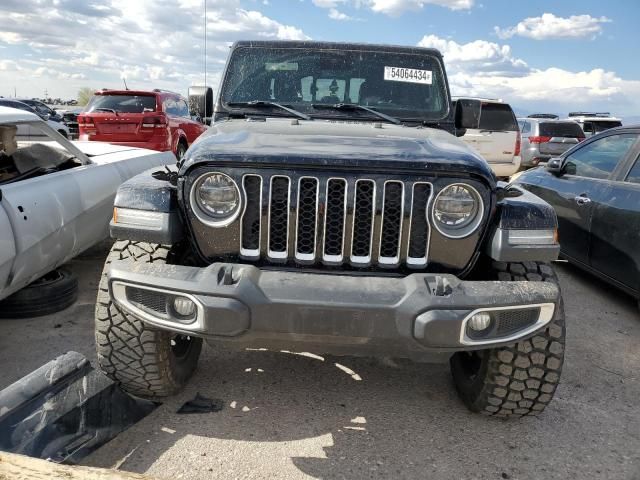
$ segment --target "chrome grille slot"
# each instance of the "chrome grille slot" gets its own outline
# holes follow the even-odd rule
[[[324,248],[323,261],[330,263],[342,263],[344,256],[344,248],[345,226],[347,211],[347,183],[345,179],[330,178],[327,183],[327,190],[324,223]]]
[[[358,264],[366,264],[370,262],[372,249],[375,208],[376,185],[374,181],[370,180],[357,180],[355,184],[355,189],[353,229],[351,252],[351,262]]]
[[[280,176],[275,176],[271,178],[271,184],[269,200],[269,226],[268,249],[268,256],[273,259],[286,260],[288,251],[290,199],[290,192],[291,182],[288,177]]]
[[[407,263],[411,266],[423,266],[427,264],[428,243],[430,236],[430,228],[427,219],[427,208],[432,190],[430,184],[426,183],[415,183],[413,186],[410,221],[410,226],[409,245],[407,259]]]
[[[313,261],[315,257],[317,237],[318,192],[319,193],[318,179],[310,177],[304,177],[299,179],[298,191],[297,214],[296,245],[296,258],[303,261]]]
[[[241,256],[249,258],[259,258],[260,248],[261,214],[262,182],[262,177],[255,175],[245,175],[243,179],[243,188],[245,193],[246,205],[241,224]]]
[[[402,182],[396,181],[387,181],[384,185],[383,200],[382,227],[379,252],[379,262],[382,264],[398,264],[400,256],[400,246],[404,208],[404,186]]]
[[[244,209],[239,224],[239,239],[240,257],[246,260],[315,265],[339,266],[349,262],[354,267],[395,268],[404,265],[414,268],[425,268],[429,261],[430,224],[427,213],[432,195],[432,184],[426,181],[407,181],[370,176],[341,178],[333,176],[272,174],[252,170],[239,177],[238,181],[244,193]]]

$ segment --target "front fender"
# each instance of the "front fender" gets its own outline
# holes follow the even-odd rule
[[[557,216],[552,206],[532,193],[519,186],[501,186],[503,194],[497,205],[497,211],[493,231],[487,238],[484,248],[485,252],[494,260],[504,262],[545,261],[552,261],[558,258],[560,247],[557,241]]]
[[[177,174],[177,166],[170,166],[161,171],[156,168],[144,172],[132,178],[121,185],[117,191],[114,203],[114,214],[110,226],[110,233],[112,238],[170,245],[175,244],[183,238],[184,232],[181,216],[178,206],[176,182]]]

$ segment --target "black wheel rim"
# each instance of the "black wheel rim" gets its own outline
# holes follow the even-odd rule
[[[60,270],[54,270],[41,277],[29,285],[31,287],[39,287],[51,284],[56,282],[62,279],[64,275]]]
[[[188,356],[190,350],[193,343],[193,338],[189,336],[183,335],[173,335],[170,340],[170,344],[172,352],[177,359],[182,359]]]

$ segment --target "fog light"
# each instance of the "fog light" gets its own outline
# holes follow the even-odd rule
[[[468,324],[469,328],[475,331],[479,332],[484,330],[488,328],[491,322],[491,317],[489,313],[481,312],[474,315],[469,319]]]
[[[194,302],[188,298],[179,296],[174,298],[173,305],[174,309],[176,313],[184,317],[189,317],[193,316],[196,310],[196,306]]]

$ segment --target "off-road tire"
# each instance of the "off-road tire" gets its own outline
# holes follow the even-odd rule
[[[455,386],[465,405],[472,411],[495,416],[515,416],[536,415],[542,412],[552,399],[559,382],[564,359],[565,337],[565,321],[563,303],[561,299],[552,321],[532,337],[509,346],[474,352],[458,352],[451,357],[450,364]],[[557,277],[549,264],[536,262],[512,263],[493,262],[491,266],[491,278],[502,281],[516,281],[520,280],[557,282]]]
[[[153,399],[172,395],[180,391],[195,371],[202,346],[202,339],[192,337],[183,340],[188,343],[185,349],[177,354],[171,342],[177,337],[170,332],[151,328],[136,317],[119,309],[111,300],[109,294],[106,273],[112,261],[121,260],[144,263],[170,263],[171,253],[170,247],[140,242],[126,241],[118,241],[113,246],[106,261],[99,286],[95,315],[95,332],[98,364],[105,373],[130,393],[140,397]]]

